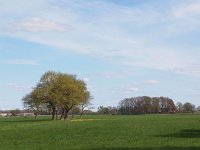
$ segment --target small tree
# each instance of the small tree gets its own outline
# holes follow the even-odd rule
[[[108,107],[100,106],[99,105],[97,113],[100,114],[109,114],[109,111]]]
[[[41,88],[35,88],[31,93],[26,95],[27,96],[24,96],[22,100],[25,108],[30,109],[28,110],[33,110],[35,115],[35,119],[37,118],[38,114],[39,107],[44,103],[43,95],[43,91],[41,90],[39,89]]]
[[[18,109],[14,109],[16,110],[12,110],[9,112],[13,115],[11,116],[16,116],[18,114],[22,112]]]
[[[183,108],[184,112],[188,113],[189,112],[193,113],[193,107],[191,103],[187,102],[185,104],[184,102]]]
[[[90,109],[92,109],[91,105],[92,105],[90,101],[86,99],[84,100],[80,103],[80,118],[81,118],[86,108],[89,110]],[[88,96],[89,96],[89,95],[88,94]]]
[[[177,102],[176,106],[179,114],[183,111],[183,104],[181,102]]]

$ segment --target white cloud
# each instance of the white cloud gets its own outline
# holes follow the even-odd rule
[[[196,2],[184,4],[175,9],[173,12],[174,15],[179,18],[188,17],[195,15],[199,15],[200,13],[200,5],[199,1]]]
[[[172,51],[173,48],[168,47],[170,46],[162,47],[165,45],[157,45],[159,46],[154,46],[144,47],[142,51],[135,54],[135,57],[134,55],[134,51],[129,53],[130,54],[127,53],[126,59],[125,59],[120,63],[129,66],[136,66],[153,69],[168,71],[176,71],[176,68],[179,68],[185,65],[189,62],[194,61],[194,62],[197,61],[194,57],[187,55],[183,52],[181,53],[176,50]]]
[[[83,81],[88,82],[90,81],[90,78],[86,77],[85,78],[84,76]]]
[[[130,92],[135,92],[139,91],[139,88],[135,87],[129,87],[127,90]]]
[[[148,80],[144,82],[147,84],[159,84],[161,82],[158,80]]]
[[[175,70],[176,72],[185,74],[199,76],[200,74],[200,63],[196,64],[187,64],[181,67],[177,68],[175,68]]]
[[[66,31],[66,25],[59,23],[58,23],[51,21],[40,18],[31,18],[27,20],[23,20],[19,22],[14,23],[12,26],[14,28],[18,30],[26,31],[35,32],[53,31],[62,32]]]
[[[181,3],[178,3],[172,8],[167,16],[166,24],[164,29],[162,30],[165,30],[166,35],[174,36],[184,34],[182,35],[194,32],[200,32],[199,25],[200,27],[200,2],[198,1],[185,1]]]

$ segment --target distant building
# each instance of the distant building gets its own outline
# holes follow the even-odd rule
[[[15,115],[18,116],[25,116],[23,117],[28,116],[34,116],[34,113],[19,113]]]
[[[13,114],[9,113],[0,113],[0,116],[5,117],[11,116]]]

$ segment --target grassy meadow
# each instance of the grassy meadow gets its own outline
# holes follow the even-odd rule
[[[101,116],[95,115],[93,116],[83,116],[83,119],[76,118],[72,120],[60,121],[61,120],[52,121],[47,117],[40,117],[36,120],[31,117],[24,118],[22,117],[0,118],[0,149],[3,150],[63,150],[61,149],[71,150],[75,149],[80,150],[142,150],[158,150],[162,149],[167,150],[200,150],[200,115],[147,115],[125,116]]]

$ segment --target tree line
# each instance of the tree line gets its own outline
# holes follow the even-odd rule
[[[190,113],[199,112],[200,110],[200,106],[198,107],[194,107],[196,106],[188,102],[186,102],[183,104],[180,102],[179,102],[175,105],[174,101],[171,99],[167,97],[154,97],[144,96],[140,96],[138,97],[126,98],[120,101],[117,107],[107,106],[109,107],[100,106],[98,107],[97,114],[113,114],[111,115],[117,114],[126,115],[145,114],[158,114],[163,113],[167,114],[172,113]]]
[[[127,98],[123,100],[120,101],[119,106],[119,110],[120,114],[144,114],[161,113],[175,113],[176,109],[175,105],[174,104],[173,100],[167,97],[156,97],[140,96],[142,97]]]
[[[144,96],[140,96],[138,97],[126,98],[120,101],[117,107],[107,107],[107,108],[102,106],[98,108],[98,111],[99,113],[104,112],[104,113],[111,112],[111,114],[118,114],[127,115],[142,114],[146,114],[165,113],[175,113],[176,111],[176,107],[174,104],[173,100],[167,97],[154,97]]]
[[[180,102],[177,102],[176,106],[177,108],[177,113],[194,113],[196,111],[200,111],[200,106],[196,108],[195,105],[189,102],[185,102],[184,104]]]
[[[24,96],[22,100],[25,108],[31,110],[33,110],[37,118],[38,112],[41,108],[50,110],[52,113],[52,120],[56,119],[59,111],[60,114],[60,119],[62,120],[67,118],[68,116],[69,111],[76,108],[76,107],[80,107],[83,111],[84,108],[90,104],[91,97],[89,92],[84,81],[79,79],[74,75],[56,72],[52,71],[47,71],[40,79],[40,80],[30,93],[25,96]]]

